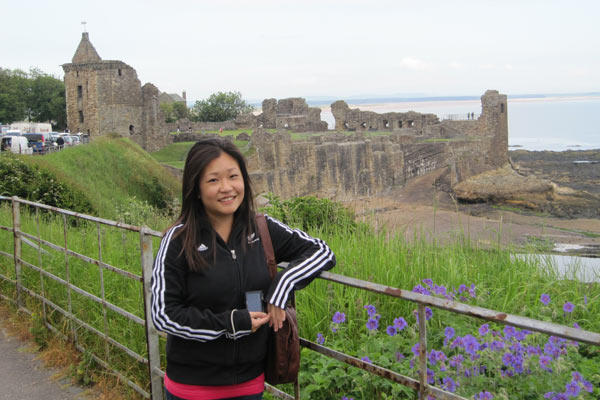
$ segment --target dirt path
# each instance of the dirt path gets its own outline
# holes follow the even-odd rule
[[[430,240],[434,238],[442,243],[455,240],[459,236],[467,236],[473,243],[486,247],[498,243],[522,246],[529,243],[546,248],[552,248],[554,244],[573,244],[592,248],[597,253],[600,249],[600,219],[565,219],[548,216],[529,215],[519,212],[504,210],[487,205],[457,205],[447,193],[431,191],[434,176],[418,178],[393,196],[385,197],[360,199],[346,204],[355,210],[358,217],[376,227],[404,233],[407,240],[412,240],[416,237],[424,237]]]

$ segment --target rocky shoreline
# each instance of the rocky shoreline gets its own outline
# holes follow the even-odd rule
[[[592,150],[571,150],[559,152],[547,151],[530,151],[518,149],[520,150],[510,150],[509,155],[514,167],[521,173],[527,175],[549,180],[561,186],[600,195],[600,149]]]
[[[499,245],[527,249],[532,247],[547,253],[600,258],[600,150],[588,151],[544,152],[514,150],[509,152],[512,163],[499,170],[478,178],[483,181],[488,180],[488,187],[503,187],[505,198],[495,198],[488,193],[477,201],[460,201],[448,186],[438,184],[444,180],[444,173],[440,171],[416,178],[391,196],[385,197],[357,199],[349,204],[357,213],[359,219],[368,221],[377,229],[387,229],[394,232],[403,232],[408,242],[420,237],[442,243],[455,241],[457,237],[467,238],[478,246],[485,247]],[[527,192],[532,188],[539,188],[538,193]]]

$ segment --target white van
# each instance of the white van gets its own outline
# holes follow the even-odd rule
[[[22,154],[33,154],[33,149],[29,147],[27,138],[22,136],[12,136],[6,135],[1,137],[1,151],[9,151],[13,153]]]

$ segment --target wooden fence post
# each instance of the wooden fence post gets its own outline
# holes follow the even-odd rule
[[[148,228],[144,225],[140,230],[140,242],[144,300],[146,338],[148,350],[148,360],[149,374],[151,381],[151,398],[154,400],[163,400],[163,391],[162,378],[159,373],[160,369],[160,357],[159,336],[153,324],[151,314],[151,281],[153,266],[153,253],[152,236],[147,234]]]
[[[14,250],[15,278],[16,286],[16,303],[18,308],[22,307],[21,290],[21,258],[22,254],[21,249],[22,246],[20,232],[21,228],[20,215],[20,204],[17,196],[12,196],[13,222]]]

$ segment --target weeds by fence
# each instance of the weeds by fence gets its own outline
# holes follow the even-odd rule
[[[151,229],[111,221],[20,199],[0,196],[0,209],[10,207],[12,219],[0,227],[4,245],[12,243],[12,252],[5,247],[0,250],[0,297],[40,319],[48,329],[72,341],[79,350],[88,354],[97,363],[113,373],[144,398],[163,399],[162,380],[164,376],[164,342],[148,318],[150,303],[150,280],[155,247],[162,234]],[[465,399],[458,395],[430,384],[427,379],[428,363],[426,306],[589,344],[600,346],[600,334],[592,332],[501,312],[331,273],[323,272],[320,278],[347,287],[353,287],[417,304],[419,336],[418,357],[418,380],[302,338],[301,346],[412,389],[417,397],[423,399],[429,396],[438,399]],[[267,387],[268,391],[276,397],[287,399],[299,398],[298,392],[293,396],[273,387]],[[71,237],[72,227],[77,225],[79,236]],[[108,229],[121,235],[107,235]],[[130,362],[131,358],[137,362],[133,367]],[[125,287],[127,296],[123,296]]]

